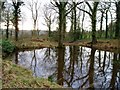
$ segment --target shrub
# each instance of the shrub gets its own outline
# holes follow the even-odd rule
[[[9,54],[10,53],[14,51],[15,47],[9,40],[0,40],[0,47],[2,48],[2,52],[5,53]]]

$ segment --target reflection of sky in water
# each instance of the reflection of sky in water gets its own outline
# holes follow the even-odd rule
[[[19,52],[19,57],[18,55],[19,60],[19,64],[29,69],[32,69],[34,72],[34,68],[35,70],[34,75],[41,77],[45,77],[46,78],[50,75],[55,71],[55,68],[52,67],[55,67],[55,62],[56,64],[55,59],[53,63],[52,59],[54,59],[50,57],[49,60],[46,60],[45,55],[47,49],[45,47],[44,49],[36,50],[35,49],[36,61],[36,68],[35,65],[35,61],[33,58],[34,54],[34,51],[31,51]],[[53,55],[55,54],[52,52],[50,52],[54,54]],[[32,58],[33,59],[33,63],[32,60]]]
[[[19,64],[27,68],[32,70],[33,71],[35,76],[47,78],[50,76],[52,76],[54,74],[53,78],[57,77],[56,76],[57,70],[57,54],[57,49],[53,48],[45,48],[41,49],[37,49],[35,50],[36,62],[36,66],[35,63],[35,58],[32,57],[34,56],[34,50],[30,51],[19,52],[18,59],[18,64]],[[95,53],[94,68],[94,87],[103,88],[109,87],[110,82],[111,80],[113,65],[112,66],[113,60],[112,62],[113,57],[113,53],[109,52],[106,52],[106,57],[107,58],[104,58],[105,53],[105,51],[100,51],[100,53],[97,49]],[[70,86],[74,87],[72,88],[77,88],[82,85],[83,85],[83,86],[83,88],[85,87],[89,87],[89,82],[87,81],[84,86],[83,84],[87,80],[88,80],[88,75],[87,75],[89,71],[90,61],[91,49],[89,48],[83,47],[79,47],[78,50],[78,62],[75,62],[74,67],[74,73],[72,81],[70,82]],[[67,45],[65,52],[65,63],[64,70],[63,75],[64,73],[64,79],[69,82],[72,76],[70,71],[71,69],[69,68],[70,64],[70,49]],[[67,87],[67,83],[65,81],[63,85]],[[99,52],[100,54],[100,60],[101,64],[99,64]],[[104,71],[103,68],[103,62],[105,67],[104,66]],[[82,79],[80,78],[85,77]],[[32,58],[33,59],[33,63],[32,60]],[[105,64],[104,61],[104,60],[105,59]],[[119,85],[120,83],[120,82],[118,83]],[[120,88],[120,85],[119,86]]]

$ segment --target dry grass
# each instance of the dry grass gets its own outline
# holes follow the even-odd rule
[[[57,42],[52,42],[45,39],[22,39],[24,40],[20,40],[16,42],[14,41],[12,41],[16,46],[17,47],[20,49],[31,49],[38,48],[51,47],[56,47],[57,46]]]
[[[96,44],[92,45],[91,44],[89,40],[83,40],[75,42],[70,43],[72,42],[65,42],[64,44],[65,46],[72,45],[82,46],[87,47],[91,47],[91,46],[95,48],[100,50],[104,50],[112,52],[120,53],[120,40],[115,39],[112,39],[108,40],[98,40],[98,42]],[[49,41],[49,40],[44,38],[40,39],[41,38],[37,39],[33,39],[27,38],[26,39],[22,39],[16,42],[15,41],[11,41],[20,49],[34,49],[38,48],[51,47],[57,47],[58,45],[58,43],[53,41]]]
[[[70,43],[63,43],[66,45],[74,45],[88,47],[93,47],[100,50],[110,51],[111,52],[120,53],[120,40],[116,39],[111,39],[113,40],[97,40],[99,41],[95,44],[93,45],[89,42],[91,41],[84,41],[84,40],[76,42]]]
[[[61,86],[53,82],[51,82],[46,79],[33,77],[32,74],[32,72],[28,70],[16,65],[9,61],[3,61],[3,88],[62,88]]]
[[[2,58],[0,54],[0,90],[2,87]]]

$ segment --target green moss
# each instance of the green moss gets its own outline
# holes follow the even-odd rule
[[[32,74],[32,72],[28,70],[16,65],[9,61],[5,61],[7,60],[3,61],[3,88],[62,88],[61,86],[53,82],[51,82],[46,79],[33,77]]]

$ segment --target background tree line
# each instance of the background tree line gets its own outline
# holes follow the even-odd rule
[[[97,44],[97,39],[105,38],[107,39],[108,38],[113,39],[111,38],[119,39],[120,37],[120,1],[108,2],[101,2],[85,1],[87,2],[81,1],[76,1],[72,0],[70,1],[52,0],[50,3],[45,5],[44,7],[43,14],[44,22],[43,22],[46,27],[48,27],[49,37],[54,37],[52,36],[58,37],[57,40],[59,44],[60,47],[63,46],[63,43],[65,40],[74,41],[85,39],[91,39],[91,43],[95,44],[96,42]],[[24,5],[26,5],[31,12],[31,14],[33,21],[33,32],[35,32],[38,30],[37,25],[38,23],[37,22],[39,18],[41,6],[40,2],[39,2],[36,0],[32,0],[27,2],[27,5],[24,1],[18,0],[11,0],[11,4],[6,1],[4,2],[0,1],[0,7],[1,17],[0,22],[3,23],[3,22],[6,23],[6,37],[8,40],[9,36],[9,28],[10,22],[11,22],[15,29],[15,39],[17,42],[18,38],[19,26],[18,28],[19,23],[18,23],[21,19],[21,7]],[[87,23],[86,23],[86,16],[90,16],[88,17],[87,17],[90,21],[91,23],[91,27],[87,32],[86,28],[84,28]],[[56,33],[52,30],[52,26],[51,25],[55,22],[58,27],[56,29]],[[67,27],[70,27],[70,30],[66,30],[69,28]],[[68,25],[69,22],[69,26]]]

